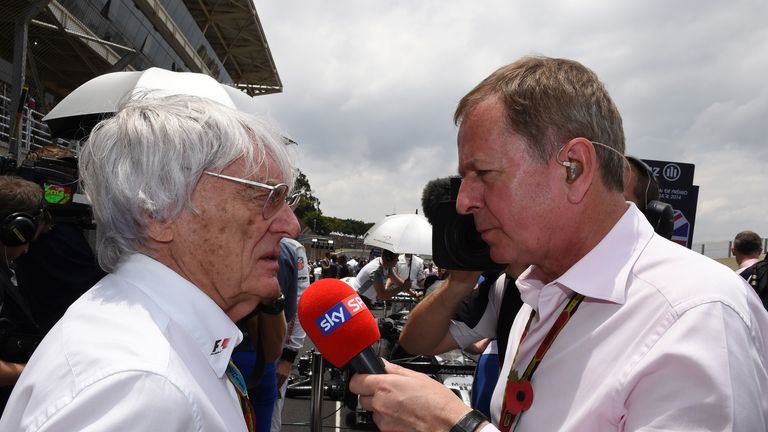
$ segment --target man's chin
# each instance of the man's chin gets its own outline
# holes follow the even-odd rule
[[[513,261],[508,250],[506,250],[498,245],[489,244],[490,250],[490,256],[493,261],[499,264],[509,264]]]
[[[276,277],[264,277],[251,288],[247,292],[259,298],[261,302],[268,302],[280,296],[280,288],[279,283]]]

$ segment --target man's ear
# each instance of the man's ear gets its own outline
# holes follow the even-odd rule
[[[572,203],[580,203],[585,197],[587,192],[590,188],[594,179],[597,174],[597,163],[595,150],[590,141],[584,138],[574,138],[564,145],[558,155],[558,162],[565,167],[564,180],[568,186],[568,200]]]
[[[173,223],[168,221],[162,222],[153,217],[149,216],[147,219],[146,227],[147,227],[146,231],[149,238],[158,243],[168,243],[172,241],[174,237]]]

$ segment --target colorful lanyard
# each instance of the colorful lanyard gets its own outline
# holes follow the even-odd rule
[[[555,339],[576,311],[584,298],[582,294],[575,294],[566,305],[543,340],[522,376],[518,377],[514,365],[518,355],[520,346],[527,334],[528,330],[535,315],[535,309],[531,314],[522,335],[508,376],[504,395],[499,427],[502,432],[508,432],[518,415],[530,408],[533,401],[533,389],[530,381],[533,374],[541,362],[544,356],[553,343]]]
[[[250,402],[244,378],[231,359],[225,373],[235,388],[238,396],[245,420],[247,428],[249,432],[256,432],[256,421],[254,409]]]

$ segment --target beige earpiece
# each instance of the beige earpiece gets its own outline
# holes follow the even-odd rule
[[[581,163],[577,161],[571,160],[567,161],[563,161],[557,160],[557,162],[566,167],[567,174],[566,179],[567,183],[572,183],[582,174],[583,170]]]

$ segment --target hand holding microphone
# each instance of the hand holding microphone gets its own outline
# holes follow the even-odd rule
[[[307,334],[326,360],[335,366],[341,368],[347,365],[355,372],[369,374],[384,374],[384,364],[371,347],[380,337],[377,322],[362,300],[352,287],[337,279],[328,278],[320,280],[308,286],[298,301],[298,318]]]

